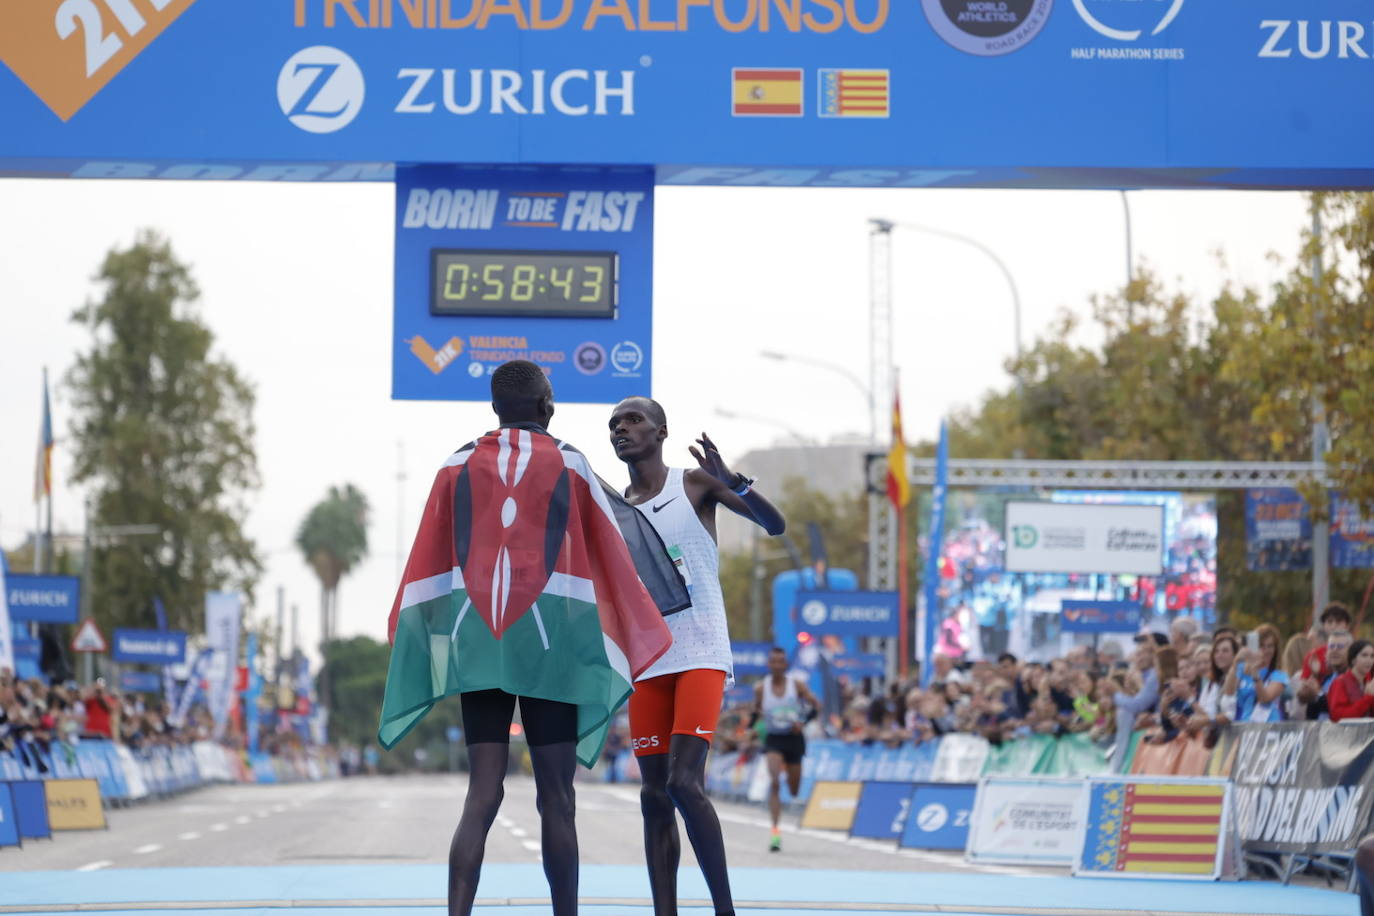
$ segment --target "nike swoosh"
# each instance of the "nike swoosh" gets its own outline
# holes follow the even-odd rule
[[[661,504],[652,506],[652,510],[655,514],[667,506],[674,501],[678,497],[674,497]]]
[[[701,735],[707,735],[712,734],[713,730],[702,730],[699,726],[695,727],[696,734]]]

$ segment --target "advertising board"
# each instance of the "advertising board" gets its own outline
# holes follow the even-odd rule
[[[1015,572],[1123,574],[1157,576],[1162,573],[1165,542],[1163,506],[1095,503],[1061,503],[1011,500],[1006,503],[1006,569]]]

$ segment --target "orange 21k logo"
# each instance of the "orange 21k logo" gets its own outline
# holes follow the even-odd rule
[[[71,118],[196,0],[6,0],[0,3],[0,58],[50,108],[64,121]]]

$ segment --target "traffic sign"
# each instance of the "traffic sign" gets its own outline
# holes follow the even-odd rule
[[[105,638],[92,618],[86,618],[81,623],[71,642],[71,648],[72,652],[95,653],[105,653],[108,648]]]

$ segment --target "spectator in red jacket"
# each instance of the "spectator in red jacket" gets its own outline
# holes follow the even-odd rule
[[[1326,606],[1319,620],[1323,636],[1328,636],[1333,632],[1351,630],[1352,618],[1347,606],[1339,602],[1332,602]],[[1311,650],[1304,659],[1302,677],[1324,682],[1333,673],[1327,662],[1327,648],[1323,639],[1322,644]]]
[[[1349,649],[1350,668],[1332,682],[1328,694],[1328,704],[1331,720],[1336,723],[1344,719],[1369,717],[1374,716],[1374,680],[1369,679],[1374,667],[1374,644],[1366,640],[1356,640]]]

